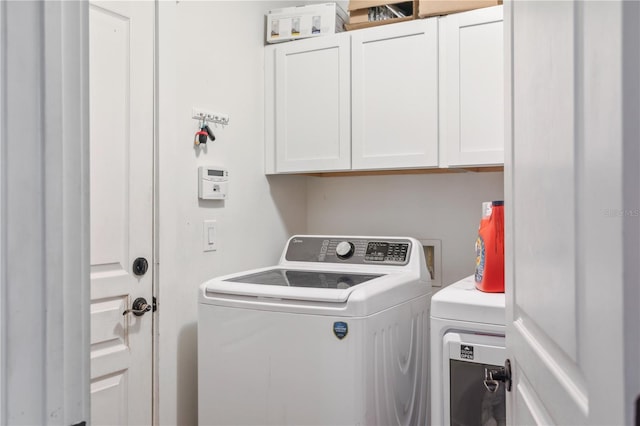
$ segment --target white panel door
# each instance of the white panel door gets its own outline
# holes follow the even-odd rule
[[[152,312],[141,316],[123,313],[140,296],[152,304],[152,192],[153,122],[154,2],[92,2],[90,8],[90,38],[91,206],[91,423],[95,425],[150,425],[152,420]],[[139,257],[147,258],[149,269],[143,276],[133,274],[133,261]]]
[[[368,169],[438,167],[438,19],[433,18],[356,31],[352,35],[352,169]]]
[[[441,19],[441,29],[442,63],[440,76],[441,100],[441,109],[443,116],[443,128],[441,139],[447,165],[452,166],[501,165],[504,161],[504,74],[503,10],[501,5],[457,14],[453,14]]]
[[[513,388],[508,397],[508,424],[607,425],[633,424],[632,405],[638,394],[638,260],[640,256],[638,213],[638,90],[639,72],[637,26],[640,7],[622,2],[515,2],[506,7],[508,92],[512,107],[507,110],[507,151],[505,167],[506,231],[507,354],[513,365]],[[631,28],[636,37],[622,41],[624,8],[636,9]],[[623,100],[629,95],[632,111],[623,110]],[[629,57],[632,67],[623,68]]]
[[[286,43],[275,49],[275,132],[276,172],[294,172],[340,170],[350,169],[350,57],[349,34],[342,34]]]

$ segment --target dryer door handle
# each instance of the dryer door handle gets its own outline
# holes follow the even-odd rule
[[[485,368],[485,375],[484,384],[488,391],[493,393],[497,391],[499,387],[499,383],[504,383],[507,391],[511,392],[512,381],[511,368],[511,364],[509,358],[505,362],[505,366],[492,369],[488,368]]]

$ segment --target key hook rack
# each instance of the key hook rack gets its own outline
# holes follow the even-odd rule
[[[208,112],[200,112],[194,111],[192,118],[201,122],[209,123],[218,124],[225,126],[229,124],[229,116],[225,114],[212,113]]]

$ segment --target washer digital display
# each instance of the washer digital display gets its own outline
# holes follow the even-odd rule
[[[409,245],[404,243],[376,242],[369,242],[366,249],[365,258],[366,261],[378,261],[382,262],[386,261],[397,262],[405,262]]]
[[[387,255],[389,248],[389,242],[369,242],[366,250],[365,259],[371,261],[383,261]]]

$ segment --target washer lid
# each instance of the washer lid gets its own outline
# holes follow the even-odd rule
[[[276,267],[257,270],[248,273],[236,274],[211,280],[204,284],[205,296],[224,295],[321,302],[342,303],[347,301],[352,293],[363,283],[371,282],[389,275],[385,274],[339,271],[319,271]]]
[[[341,272],[316,271],[283,269],[278,268],[226,279],[222,281],[266,285],[313,288],[334,289],[347,289],[351,287],[381,276],[381,274],[368,274]]]
[[[439,291],[432,297],[431,306],[431,316],[437,318],[488,324],[505,325],[505,297],[504,293],[487,293],[476,290],[474,276],[471,276],[448,286]]]

